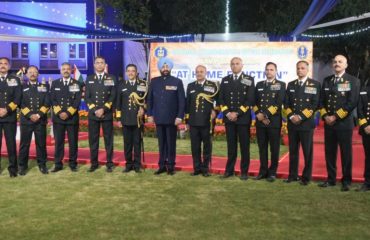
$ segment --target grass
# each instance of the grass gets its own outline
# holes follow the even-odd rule
[[[55,174],[41,175],[35,165],[35,161],[31,161],[33,167],[26,176],[10,179],[5,169],[0,177],[0,227],[1,239],[87,239],[91,240],[98,239],[337,239],[370,239],[370,231],[368,224],[370,220],[370,194],[352,191],[344,193],[339,191],[339,187],[321,189],[314,184],[304,187],[297,184],[285,184],[280,180],[273,183],[249,180],[244,182],[236,178],[222,180],[217,176],[207,177],[190,177],[188,173],[179,172],[174,176],[163,175],[154,177],[153,171],[147,170],[140,174],[131,173],[123,174],[118,168],[111,174],[106,173],[104,166],[94,173],[87,173],[88,166],[80,166],[79,172],[73,173],[67,169]],[[3,159],[3,170],[6,165]]]
[[[227,157],[227,146],[225,140],[218,140],[213,142],[213,156]],[[190,139],[177,139],[177,154],[186,154],[191,155],[191,150]],[[144,146],[146,152],[158,152],[158,142],[157,138],[148,137],[144,137]],[[114,136],[114,149],[123,151],[123,136]],[[257,144],[251,143],[250,146],[250,151],[251,159],[259,159],[258,148]],[[89,147],[88,140],[79,141],[79,147]],[[281,145],[280,150],[280,155],[282,155],[288,151],[287,146]],[[104,149],[104,142],[102,138],[100,138],[99,148]],[[240,153],[238,153],[239,158],[240,157]],[[239,152],[240,148],[238,151]]]

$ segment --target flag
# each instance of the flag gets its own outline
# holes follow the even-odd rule
[[[83,81],[84,81],[82,76],[76,65],[74,65],[74,78],[80,82],[83,83]]]

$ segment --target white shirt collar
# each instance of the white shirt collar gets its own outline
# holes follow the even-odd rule
[[[240,72],[236,74],[234,72],[232,75],[232,79],[234,79],[234,76],[237,75],[238,80],[240,76],[241,76],[242,72]]]
[[[336,74],[335,73],[335,77],[343,78],[341,77],[345,74],[345,70],[343,73],[338,75]]]
[[[275,78],[271,80],[267,79],[266,78],[266,82],[271,83],[275,80]]]
[[[64,85],[65,80],[66,82],[67,80],[67,86],[70,82],[70,80],[71,78],[66,79],[64,77],[62,80]]]
[[[302,85],[304,85],[308,78],[308,76],[306,76],[302,79],[299,79],[298,77],[298,82],[301,81],[302,81]]]
[[[5,76],[0,76],[0,77],[4,77],[4,79],[6,79],[8,74],[3,75]]]
[[[205,78],[204,81],[203,79],[200,83],[197,79],[197,84],[201,84],[203,86],[206,80]]]
[[[100,73],[96,72],[96,74],[99,78],[100,75],[103,77],[105,73],[103,72],[104,73]]]

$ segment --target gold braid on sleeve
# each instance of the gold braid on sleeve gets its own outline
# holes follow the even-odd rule
[[[206,101],[213,104],[214,100],[213,98],[218,94],[219,90],[219,85],[217,81],[216,83],[216,89],[215,93],[211,94],[201,93],[198,94],[196,98],[196,111],[198,111],[200,102],[201,97],[202,98]],[[210,119],[210,133],[212,133],[213,126],[212,119]]]
[[[129,100],[130,102],[136,104],[134,105],[139,106],[141,107],[145,105],[145,99],[147,95],[148,91],[148,84],[146,80],[145,83],[146,90],[143,96],[141,98],[137,92],[132,92],[129,96]],[[141,119],[138,114],[137,118],[137,122],[139,129],[142,123],[142,119]]]

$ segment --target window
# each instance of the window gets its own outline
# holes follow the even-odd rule
[[[69,46],[69,62],[71,65],[75,65],[80,69],[87,69],[86,50],[86,44],[84,43],[70,43]]]
[[[57,53],[57,44],[55,43],[51,43],[50,46],[50,58],[57,58],[58,54]]]
[[[72,59],[76,58],[76,44],[69,44],[69,58]]]
[[[40,46],[40,56],[41,58],[45,58],[56,59],[58,57],[58,53],[57,44],[55,43],[49,43],[51,44],[45,43],[41,43]]]
[[[84,44],[78,44],[72,43],[74,44],[69,44],[69,58],[72,59],[85,59],[86,57],[86,45]],[[78,53],[77,50],[77,45],[78,47]]]
[[[84,44],[79,44],[79,58],[86,58],[86,52],[85,48],[86,50],[86,45]]]
[[[40,69],[45,70],[57,70],[58,68],[58,45],[55,43],[40,43]]]
[[[11,43],[11,58],[14,59],[28,59],[29,53],[29,48],[28,43]]]
[[[11,43],[11,58],[12,62],[11,67],[12,70],[19,70],[20,68],[29,66],[29,47],[28,43],[20,43],[15,42]]]
[[[22,43],[21,46],[21,58],[28,58],[29,51],[28,44],[26,43]]]
[[[44,58],[48,58],[48,44],[46,43],[41,43],[40,46],[40,54],[41,56],[39,57]]]
[[[19,55],[18,54],[19,51],[18,46],[19,46],[18,43],[12,43],[11,46],[12,58],[15,59],[13,58],[18,58]]]

